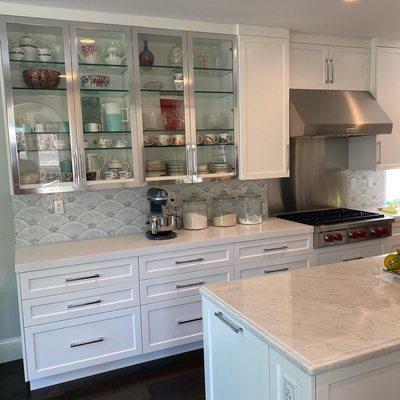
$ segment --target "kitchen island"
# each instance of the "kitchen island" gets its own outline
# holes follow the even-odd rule
[[[383,256],[307,269],[301,269],[260,277],[202,287],[204,340],[207,400],[362,400],[394,400],[400,397],[400,281],[383,273]]]

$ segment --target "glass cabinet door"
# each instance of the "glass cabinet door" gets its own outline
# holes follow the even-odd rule
[[[114,187],[139,182],[137,147],[134,134],[134,127],[133,94],[131,90],[133,83],[132,41],[130,29],[109,27],[86,24],[84,26],[78,25],[71,26],[71,33],[73,48],[73,64],[75,89],[80,95],[76,97],[77,119],[80,153],[80,162],[83,172],[83,182],[88,186]]]
[[[14,22],[5,22],[2,26],[2,50],[7,108],[15,193],[35,193],[74,190],[74,184],[77,180],[77,165],[72,156],[76,143],[74,132],[73,105],[71,79],[70,56],[67,50],[66,26],[61,23],[56,23],[52,26],[37,24],[31,20],[27,23]]]
[[[195,117],[192,115],[192,130],[193,140],[196,144],[195,171],[200,178],[221,178],[236,175],[235,119],[236,97],[236,40],[230,36],[206,35],[194,35],[189,36],[189,44],[193,56],[191,70],[193,84],[191,92]]]
[[[189,120],[188,85],[186,39],[184,34],[169,32],[163,33],[153,30],[137,31],[137,68],[140,74],[140,83],[141,119],[143,130],[143,155],[146,181],[177,180],[188,180],[190,173],[190,160],[188,156],[190,131]]]

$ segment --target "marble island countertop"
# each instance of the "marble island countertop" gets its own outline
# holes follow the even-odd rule
[[[71,264],[106,260],[144,255],[167,251],[177,251],[202,246],[230,244],[242,241],[313,233],[313,227],[280,219],[271,218],[264,220],[260,225],[237,225],[232,227],[220,228],[211,226],[203,230],[184,230],[177,231],[177,238],[163,241],[155,241],[147,239],[143,233],[96,239],[69,241],[29,247],[16,248],[15,269],[17,273]]]
[[[400,280],[392,277],[383,272],[383,256],[366,259],[286,272],[255,278],[207,286],[201,289],[202,294],[227,312],[268,344],[309,375],[314,375],[395,351],[400,350]]]

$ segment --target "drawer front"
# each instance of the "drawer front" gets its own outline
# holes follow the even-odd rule
[[[245,279],[254,276],[267,275],[281,272],[301,268],[309,268],[313,266],[314,262],[314,256],[312,254],[308,255],[294,257],[279,261],[258,263],[247,265],[241,265],[237,267],[236,275],[237,279]]]
[[[49,323],[67,319],[91,315],[139,305],[139,294],[138,283],[134,285],[128,284],[112,286],[111,288],[106,287],[97,289],[92,289],[74,293],[30,299],[22,301],[22,305],[24,322],[24,326],[31,326],[44,323]]]
[[[392,229],[392,234],[393,236],[397,236],[400,237],[400,222],[395,222],[394,224],[393,222]]]
[[[396,236],[398,237],[393,237],[388,239],[388,250],[386,250],[390,253],[391,252],[396,252],[399,248],[400,250],[400,236]]]
[[[297,236],[292,236],[273,239],[250,241],[252,242],[239,243],[235,245],[235,264],[239,264],[265,260],[268,260],[311,253],[313,248],[313,240],[312,235],[295,235]]]
[[[206,248],[199,248],[192,250],[188,250],[177,252],[161,253],[161,254],[139,257],[140,279],[145,279],[197,271],[216,267],[233,265],[233,246],[230,245],[226,246],[214,246]]]
[[[337,250],[333,252],[321,253],[318,254],[318,265],[323,265],[340,262],[353,260],[354,259],[359,259],[381,255],[385,253],[386,251],[384,242],[378,242],[370,241],[367,246],[357,247],[347,249],[339,248],[342,246],[338,246]]]
[[[89,317],[79,318],[65,322],[60,322],[32,327],[25,329],[26,350],[28,371],[28,375],[30,380],[49,376],[74,370],[141,354],[140,317],[140,307],[127,309]]]
[[[146,304],[178,298],[191,296],[199,294],[199,287],[200,287],[207,283],[227,282],[234,279],[234,266],[229,267],[221,267],[209,270],[182,274],[146,280],[140,282],[141,303]]]
[[[146,353],[169,348],[194,342],[202,340],[202,307],[199,295],[194,297],[173,300],[166,302],[142,306],[142,322],[143,352]]]
[[[125,283],[130,282],[138,282],[138,262],[136,257],[131,259],[125,259],[63,267],[54,268],[45,270],[23,273],[20,274],[21,291],[22,299],[32,298],[72,292]]]

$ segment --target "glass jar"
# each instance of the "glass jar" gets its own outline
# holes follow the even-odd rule
[[[213,199],[213,225],[216,226],[223,227],[232,226],[236,225],[237,220],[236,211],[236,201],[235,197],[229,195],[226,191],[222,191],[220,195]]]
[[[239,196],[238,201],[238,219],[240,224],[244,224],[249,225],[254,224],[258,224],[262,222],[262,200],[261,195],[257,195],[248,188],[247,192]]]
[[[192,230],[196,230],[203,229],[207,228],[207,204],[206,200],[201,198],[197,196],[191,196],[190,198],[183,201],[183,225],[184,229]]]

